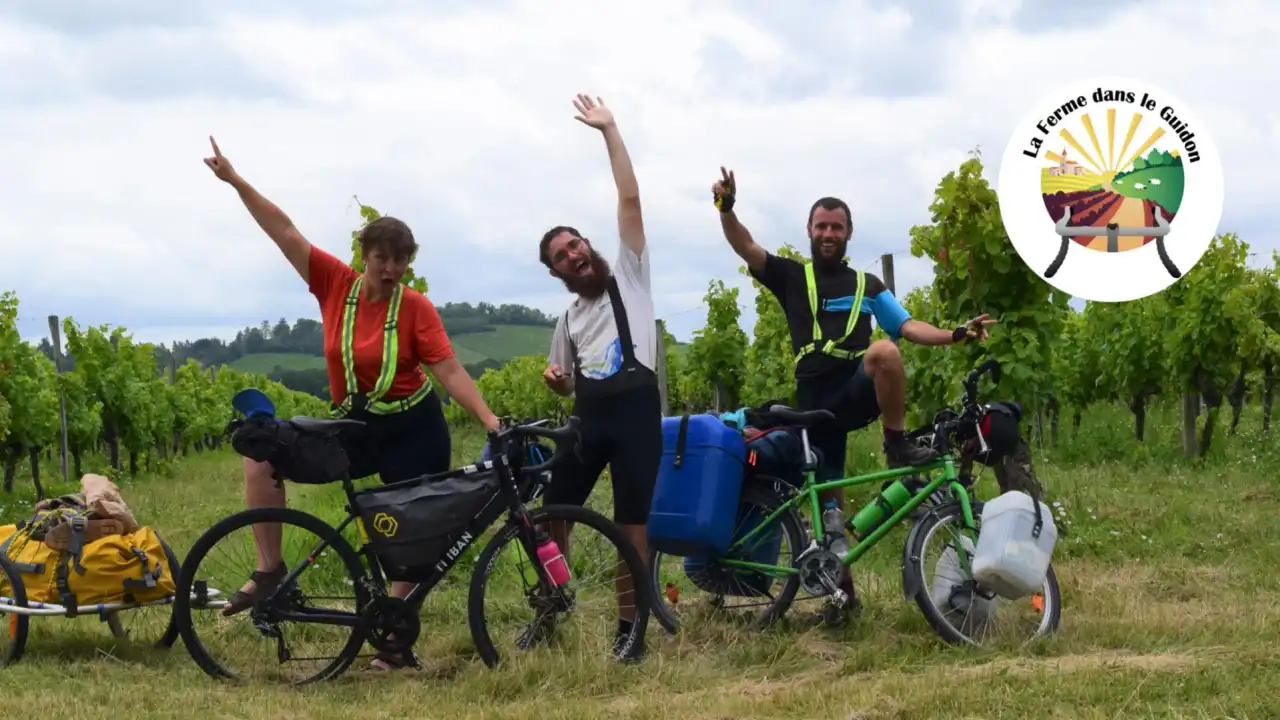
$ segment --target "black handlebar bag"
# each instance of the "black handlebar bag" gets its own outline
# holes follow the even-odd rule
[[[981,451],[981,443],[975,438],[966,443],[965,454],[987,466],[993,466],[1014,453],[1021,439],[1020,424],[1022,413],[1020,406],[1013,401],[994,401],[984,406],[984,413],[978,424],[978,431],[988,447],[986,452]]]

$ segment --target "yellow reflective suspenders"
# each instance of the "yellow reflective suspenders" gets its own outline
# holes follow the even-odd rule
[[[389,402],[382,402],[381,398],[391,387],[395,374],[399,346],[398,327],[398,317],[401,305],[403,286],[397,283],[389,303],[384,328],[381,371],[375,385],[367,395],[362,396],[357,393],[357,380],[354,368],[354,332],[356,309],[364,275],[359,275],[354,281],[346,298],[340,339],[346,386],[346,397],[334,410],[334,415],[345,415],[355,408],[362,407],[374,415],[388,415],[406,410],[414,406],[430,393],[433,384],[429,380],[409,397]]]
[[[818,303],[816,281],[812,263],[804,264],[809,305],[813,319],[813,340],[800,348],[794,359],[794,363],[798,363],[806,355],[812,352],[818,352],[842,359],[854,359],[864,354],[865,350],[855,352],[835,347],[849,337],[854,329],[861,312],[861,307],[865,289],[865,274],[856,270],[856,291],[851,307],[844,335],[837,339],[824,341],[819,349],[818,344],[821,340],[822,332],[818,322]]]

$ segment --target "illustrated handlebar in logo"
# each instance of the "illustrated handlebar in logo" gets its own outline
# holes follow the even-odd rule
[[[372,520],[371,527],[374,531],[383,536],[389,538],[394,536],[398,530],[398,521],[393,517],[384,512],[378,512]]]
[[[1082,227],[1069,227],[1068,222],[1072,215],[1071,208],[1066,206],[1062,216],[1055,224],[1055,230],[1061,239],[1061,246],[1055,258],[1045,272],[1045,278],[1052,278],[1060,268],[1070,245],[1072,237],[1093,237],[1106,236],[1108,241],[1107,252],[1119,252],[1118,238],[1124,236],[1155,237],[1158,254],[1162,263],[1170,275],[1176,279],[1180,277],[1181,273],[1168,255],[1165,245],[1165,238],[1170,228],[1170,224],[1159,212],[1155,212],[1156,227],[1134,226],[1122,227],[1115,223],[1108,223],[1103,227],[1086,226]]]

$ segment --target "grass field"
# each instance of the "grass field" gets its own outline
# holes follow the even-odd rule
[[[1161,408],[1148,419],[1149,446],[1136,448],[1126,410],[1090,410],[1077,437],[1065,428],[1059,448],[1037,454],[1037,473],[1065,510],[1055,564],[1064,593],[1063,624],[1057,636],[1027,651],[948,648],[929,629],[915,605],[902,599],[897,565],[906,529],[897,529],[854,572],[867,611],[840,631],[807,626],[799,615],[764,633],[746,634],[727,626],[696,637],[671,637],[651,623],[646,661],[633,667],[562,662],[551,652],[513,659],[492,671],[473,657],[463,609],[466,578],[460,577],[428,601],[418,651],[428,668],[391,677],[352,669],[340,680],[299,690],[260,685],[238,688],[217,683],[199,671],[180,644],[164,657],[136,657],[122,651],[96,619],[36,619],[23,661],[0,671],[0,688],[10,708],[38,709],[43,716],[365,718],[840,718],[1272,718],[1280,716],[1280,605],[1272,593],[1279,591],[1280,452],[1274,435],[1263,437],[1257,409],[1247,412],[1237,436],[1228,437],[1220,420],[1216,449],[1204,463],[1178,458],[1177,408]],[[220,453],[182,461],[159,474],[122,482],[122,491],[142,520],[158,527],[182,555],[202,530],[241,506],[239,463],[234,455]],[[337,488],[289,486],[290,505],[333,516]],[[850,466],[879,467],[877,428],[851,438]],[[19,494],[0,498],[0,521],[13,521],[29,512],[29,484],[19,477]],[[455,440],[455,461],[470,460],[478,450],[480,438],[464,434]],[[981,499],[997,494],[989,471],[977,487]]]
[[[231,363],[231,367],[237,371],[262,374],[269,374],[278,366],[289,371],[322,370],[326,367],[323,356],[295,353],[258,353],[243,356]]]

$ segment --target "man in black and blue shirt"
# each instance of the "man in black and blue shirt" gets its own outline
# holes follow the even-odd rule
[[[921,345],[949,345],[972,338],[986,339],[986,327],[997,322],[983,315],[954,330],[943,330],[910,316],[878,277],[849,268],[843,259],[852,231],[851,212],[843,201],[830,197],[817,200],[809,210],[808,229],[812,263],[804,263],[774,255],[757,244],[732,211],[737,196],[734,175],[721,168],[722,177],[712,188],[724,235],[754,277],[775,296],[785,314],[795,355],[796,403],[800,410],[828,409],[836,416],[836,423],[810,428],[809,439],[823,460],[816,474],[819,481],[844,477],[847,434],[881,419],[888,467],[919,466],[936,458],[935,451],[910,444],[905,437],[905,372],[897,341],[902,338]],[[844,507],[842,490],[821,493],[824,505]],[[893,340],[871,341],[872,316]],[[852,597],[851,580],[846,576],[843,590]]]

